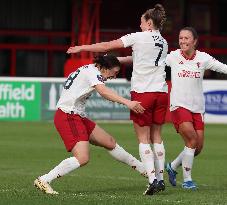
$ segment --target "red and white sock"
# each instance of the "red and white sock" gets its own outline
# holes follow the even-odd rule
[[[150,184],[153,183],[154,179],[156,179],[155,175],[154,160],[154,155],[152,150],[151,149],[150,144],[146,144],[140,143],[139,146],[139,152],[141,160],[144,165],[145,169],[147,173],[148,179]]]

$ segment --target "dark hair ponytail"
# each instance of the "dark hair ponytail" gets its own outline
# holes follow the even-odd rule
[[[163,24],[164,24],[166,20],[166,16],[164,7],[160,4],[156,4],[153,9],[150,9],[145,12],[144,15],[145,20],[148,21],[150,19],[152,19],[154,25],[156,29],[162,30],[161,29],[163,28]]]
[[[100,55],[95,57],[93,61],[96,64],[100,65],[101,68],[105,68],[110,70],[111,69],[114,67],[120,67],[120,63],[116,56],[110,54],[106,55],[108,54],[104,55]]]

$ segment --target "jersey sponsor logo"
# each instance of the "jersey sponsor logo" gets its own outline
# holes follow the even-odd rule
[[[185,70],[180,71],[182,72],[178,72],[178,77],[185,78],[200,78],[200,72],[191,71]]]
[[[102,75],[97,75],[97,78],[99,81],[104,83],[104,79]]]
[[[180,61],[179,64],[184,64],[183,61]]]
[[[214,91],[204,92],[205,100],[205,112],[210,114],[219,115],[227,115],[227,90],[216,90]]]

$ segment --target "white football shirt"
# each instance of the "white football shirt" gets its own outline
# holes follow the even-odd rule
[[[167,56],[166,61],[166,65],[171,67],[171,78],[172,86],[170,96],[170,111],[174,110],[178,107],[183,107],[189,110],[194,113],[205,113],[205,104],[204,100],[202,82],[205,70],[210,69],[214,71],[225,73],[227,74],[227,65],[220,62],[205,52],[201,52],[197,50],[195,54],[191,59],[187,59],[183,54],[180,49],[171,52]]]
[[[69,76],[65,82],[63,88],[60,98],[57,104],[57,107],[66,113],[71,113],[71,111],[78,114],[83,117],[85,117],[86,116],[85,109],[86,100],[89,98],[94,90],[94,86],[100,84],[104,84],[102,76],[100,72],[97,67],[96,68],[94,64],[89,64],[91,65],[86,65],[81,67],[77,70],[69,75]]]
[[[165,59],[167,55],[168,50],[168,46],[167,41],[163,38],[158,30],[148,31],[132,33],[119,38],[123,41],[124,47],[132,47],[133,69],[131,81],[131,90],[139,93],[150,92],[168,92],[167,85],[165,79],[166,75],[165,70]]]

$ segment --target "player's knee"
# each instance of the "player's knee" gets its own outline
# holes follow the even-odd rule
[[[190,143],[192,147],[196,147],[197,142],[195,138],[194,137],[190,137],[192,138],[189,138],[189,143]]]
[[[81,166],[82,166],[86,165],[89,161],[89,156],[80,156],[78,157],[77,155],[77,160],[79,161],[80,165]]]
[[[190,145],[189,146],[189,147],[193,147],[196,148],[197,144],[196,136],[197,138],[195,131],[192,129],[186,129],[182,130],[181,134],[183,135],[185,140],[186,140],[186,144]]]
[[[190,148],[195,149],[196,147],[196,140],[192,138],[189,138],[186,142],[186,146]]]
[[[113,150],[115,148],[116,144],[116,140],[112,137],[106,142],[105,147],[105,148],[109,150]]]
[[[196,148],[197,142],[195,137],[191,136],[190,136],[186,138],[186,146],[192,148]]]

